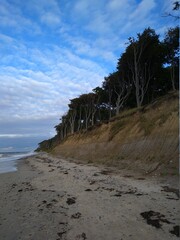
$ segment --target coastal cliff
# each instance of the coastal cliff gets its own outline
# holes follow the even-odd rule
[[[74,134],[69,136],[61,143],[50,150],[53,155],[81,160],[90,163],[96,163],[123,168],[139,171],[143,173],[153,173],[155,172],[162,175],[178,173],[178,114],[178,93],[171,93],[140,109],[132,109],[124,111],[116,117],[112,118],[109,123],[98,126],[83,132]]]

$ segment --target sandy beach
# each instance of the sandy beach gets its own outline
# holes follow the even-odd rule
[[[91,240],[163,240],[178,239],[179,211],[179,207],[178,176],[164,177],[145,176],[101,166],[86,165],[84,164],[53,157],[44,153],[36,155],[29,157],[19,161],[17,172],[7,173],[0,174],[0,239],[5,240],[62,240],[82,240],[86,239]]]

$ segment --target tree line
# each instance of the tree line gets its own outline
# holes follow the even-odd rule
[[[129,38],[124,52],[117,61],[117,69],[104,78],[101,87],[97,87],[89,93],[83,94],[76,98],[70,100],[68,107],[68,111],[61,117],[60,122],[55,128],[57,133],[55,137],[49,140],[40,143],[40,146],[47,143],[49,148],[54,142],[62,142],[67,136],[76,132],[86,131],[90,128],[103,122],[108,122],[112,117],[118,115],[123,109],[136,108],[134,107],[140,108],[142,106],[151,102],[158,97],[163,95],[172,90],[174,91],[179,89],[178,73],[179,45],[179,26],[168,29],[163,40],[160,41],[159,36],[152,28],[146,28],[142,33],[136,34],[138,36]]]

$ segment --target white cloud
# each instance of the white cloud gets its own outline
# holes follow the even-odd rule
[[[15,40],[13,38],[4,34],[1,34],[0,32],[0,37],[1,41],[2,41],[6,44],[13,44],[11,43]]]
[[[146,17],[148,16],[148,15],[156,5],[155,0],[142,0],[136,8],[134,12],[131,14],[129,19],[132,20],[137,21],[137,19],[140,21]]]
[[[105,70],[91,60],[86,59],[82,59],[67,49],[63,49],[52,45],[50,52],[48,49],[42,50],[34,48],[28,50],[29,59],[28,62],[34,62],[37,66],[40,65],[39,70],[33,69],[35,68],[30,69],[30,63],[28,69],[17,66],[11,66],[12,60],[9,60],[9,66],[5,66],[1,67],[0,80],[1,85],[0,94],[3,100],[0,104],[1,108],[1,118],[5,120],[11,116],[15,119],[42,119],[46,116],[52,116],[56,117],[62,115],[66,111],[69,99],[76,97],[80,94],[91,91],[95,87],[102,83]],[[19,47],[20,53],[23,52],[24,46],[22,43]],[[17,62],[21,58],[21,54],[17,57]],[[46,69],[44,71],[40,70],[40,68]]]
[[[29,19],[26,17],[24,17],[22,12],[18,5],[9,3],[8,1],[4,0],[1,1],[0,10],[0,17],[1,27],[7,28],[8,27],[16,29],[16,31],[20,32],[25,31],[30,32],[34,34],[40,34],[41,32],[40,28],[35,22],[30,19]]]
[[[121,31],[123,33],[128,32],[129,34],[129,36],[134,36],[133,35],[142,31],[149,26],[152,27],[154,26],[154,17],[155,19],[154,13],[155,15],[157,14],[152,11],[156,8],[157,4],[155,1],[156,0],[143,0],[137,5],[135,5],[133,11],[131,11],[128,17],[126,22],[122,28]]]
[[[45,24],[50,27],[57,27],[61,22],[61,12],[60,5],[59,1],[53,0],[39,0],[37,4],[37,2],[36,0],[33,0],[25,2],[24,7],[28,12],[33,12],[41,22]],[[20,6],[22,4],[21,2]]]
[[[23,137],[27,138],[32,137],[39,136],[39,134],[0,134],[0,138],[23,138],[21,137],[25,138]],[[8,149],[11,149],[12,147],[11,148],[9,147]]]
[[[24,3],[24,7],[25,7],[31,11],[35,12],[40,15],[41,15],[42,12],[47,11],[51,11],[56,13],[60,13],[60,7],[58,3],[60,2],[55,0],[48,1],[50,0],[38,0],[38,5],[36,0],[30,0],[32,1],[27,1]],[[22,4],[22,1],[20,0],[20,4]]]
[[[10,146],[5,148],[0,148],[1,153],[3,151],[5,151],[12,150],[13,148],[14,147]]]
[[[165,0],[167,1],[162,1],[162,11],[165,12],[171,12],[174,6],[173,3],[176,1],[172,0]]]
[[[43,23],[47,23],[45,24],[52,26],[61,24],[60,23],[60,17],[57,15],[51,12],[47,12],[45,13],[41,16],[41,20]]]

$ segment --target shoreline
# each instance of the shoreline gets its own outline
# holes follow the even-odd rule
[[[120,239],[127,240],[131,239],[135,240],[144,239],[149,240],[153,239],[157,240],[164,239],[176,239],[179,212],[178,177],[156,178],[143,176],[143,178],[134,174],[129,175],[123,171],[113,172],[112,168],[100,166],[87,165],[82,163],[77,163],[54,157],[45,153],[41,153],[36,155],[24,158],[17,161],[18,170],[15,172],[0,174],[0,234],[3,240],[17,239],[60,240],[92,239],[103,240]]]
[[[0,174],[4,173],[8,173],[15,172],[18,170],[18,164],[21,159],[25,159],[26,157],[30,157],[36,155],[36,153],[34,152],[9,152],[5,153],[1,153],[0,164]]]

